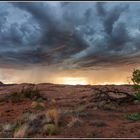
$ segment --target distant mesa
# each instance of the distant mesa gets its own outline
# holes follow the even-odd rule
[[[0,85],[4,85],[4,83],[0,81]]]

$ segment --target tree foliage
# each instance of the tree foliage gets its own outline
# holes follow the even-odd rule
[[[135,97],[137,100],[140,100],[140,70],[139,69],[135,69],[133,72],[131,80],[132,80],[134,89],[136,90]]]
[[[133,71],[132,78],[131,77],[132,82],[136,85],[139,85],[140,83],[140,70],[138,69],[137,69]]]

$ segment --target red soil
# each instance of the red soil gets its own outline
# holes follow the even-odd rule
[[[138,138],[140,137],[140,121],[134,121],[128,120],[123,116],[127,113],[138,112],[140,112],[140,103],[134,104],[134,102],[126,104],[119,105],[121,106],[115,110],[105,110],[101,108],[98,108],[93,105],[86,107],[83,111],[79,113],[79,119],[83,122],[81,122],[80,126],[75,126],[71,128],[67,127],[67,124],[70,122],[72,115],[70,114],[62,116],[61,120],[61,124],[59,128],[61,132],[57,135],[49,136],[41,136],[39,135],[38,137],[51,137],[56,138],[54,137],[61,138],[82,138],[80,137],[87,138],[131,138],[129,137]],[[77,85],[77,86],[64,85],[44,84],[39,84],[35,86],[37,86],[43,96],[47,98],[46,103],[48,107],[48,109],[51,105],[51,101],[55,100],[57,108],[64,110],[68,110],[84,105],[92,103],[93,102],[89,100],[92,95],[94,96],[95,90],[92,88],[96,87],[101,89],[105,87],[105,86],[89,86],[91,85],[81,86]],[[0,104],[0,124],[7,122],[11,122],[15,120],[21,116],[25,112],[30,108],[32,101],[28,99],[18,103],[5,102],[1,101]],[[27,84],[20,84],[18,85],[14,85],[0,86],[0,97],[2,97],[14,91],[19,91],[21,88]],[[111,89],[115,87],[116,88],[123,91],[126,91],[131,94],[133,91],[131,87],[126,85],[127,86],[115,86],[107,86]],[[36,135],[32,137],[37,137]]]

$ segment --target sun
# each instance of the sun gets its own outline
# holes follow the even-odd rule
[[[69,77],[65,77],[63,78],[62,79],[61,84],[72,85],[87,85],[88,83],[86,79],[86,78],[81,77],[79,78]]]

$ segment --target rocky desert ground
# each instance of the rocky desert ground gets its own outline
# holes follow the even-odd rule
[[[1,84],[0,87],[0,137],[3,138],[69,138],[140,138],[140,101],[134,98],[134,92],[133,88],[129,85],[95,85],[74,85],[76,86],[68,85],[59,85],[46,83],[36,84],[28,84],[25,83],[21,84]]]

